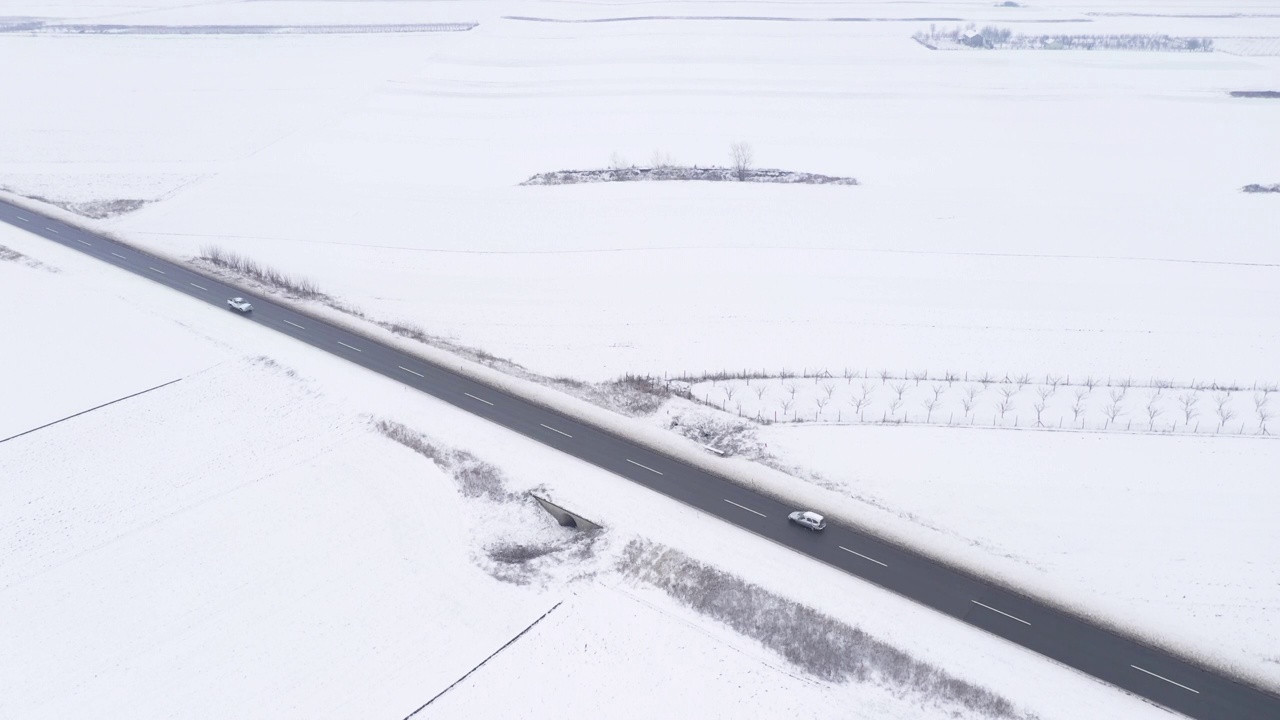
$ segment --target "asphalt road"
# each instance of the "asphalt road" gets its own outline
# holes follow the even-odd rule
[[[358,335],[229,286],[225,283],[43,216],[0,201],[0,220],[201,300],[227,313],[226,299],[239,295],[250,299],[256,310],[244,318],[343,358],[764,537],[1190,717],[1208,720],[1280,720],[1280,699],[1141,644],[848,527],[832,525],[819,534],[788,523],[787,514],[797,509],[578,421],[507,394]]]

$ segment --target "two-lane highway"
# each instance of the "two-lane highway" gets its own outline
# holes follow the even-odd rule
[[[833,524],[820,534],[788,523],[787,515],[794,507],[540,405],[510,395],[404,352],[210,277],[39,214],[0,201],[0,220],[211,304],[226,312],[226,299],[239,295],[250,299],[256,309],[245,318],[388,377],[754,533],[1131,692],[1195,718],[1207,720],[1280,720],[1280,698],[1127,638],[853,528]]]

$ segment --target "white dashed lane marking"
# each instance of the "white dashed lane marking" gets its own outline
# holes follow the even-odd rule
[[[545,424],[540,423],[541,426],[547,429],[569,438],[572,438],[573,436],[567,433]]]
[[[1022,619],[975,600],[971,601],[977,605],[991,611],[1012,619],[1023,624],[1030,626],[1031,623]]]
[[[491,406],[495,404],[485,399],[476,396],[469,393],[464,392],[464,396],[465,395],[473,399]]]
[[[360,349],[340,341],[338,341],[338,344],[358,352],[363,352]]]
[[[755,514],[761,517],[767,517],[766,515],[757,511],[739,504],[730,500],[725,499],[725,502],[747,511]]]
[[[1139,667],[1135,665],[1131,665],[1131,667],[1144,673],[1194,693],[1200,694],[1198,691],[1152,672],[1143,668]]]
[[[419,373],[408,368],[402,366],[398,366],[400,369],[415,375],[419,377],[426,377],[421,373]]]
[[[859,557],[887,568],[886,563],[880,561],[850,549],[843,546],[837,546],[842,550],[855,555]]]
[[[659,471],[647,466],[630,459],[626,459],[627,462],[659,475],[663,475],[663,473]]]

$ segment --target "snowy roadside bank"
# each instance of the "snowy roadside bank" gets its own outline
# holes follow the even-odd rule
[[[9,560],[0,569],[0,633],[26,661],[0,668],[0,712],[33,719],[85,714],[205,718],[302,714],[317,718],[401,717],[452,686],[432,707],[431,717],[557,716],[569,709],[598,712],[624,706],[645,716],[783,716],[802,692],[810,705],[857,720],[983,720],[1002,708],[1012,717],[1156,719],[1162,711],[1094,680],[722,523],[372,373],[353,373],[346,362],[6,226],[2,242],[63,271],[55,275],[12,262],[0,265],[4,282],[45,309],[29,338],[42,349],[61,337],[88,338],[96,326],[153,341],[102,346],[80,372],[64,378],[40,353],[6,369],[22,369],[33,385],[62,385],[83,393],[134,365],[140,353],[157,362],[150,379],[181,374],[184,381],[0,446],[0,474],[17,479],[0,489],[0,544]],[[520,496],[545,484],[561,502],[597,514],[607,527],[593,553]],[[784,607],[841,632],[812,646],[817,655],[791,657],[786,638],[768,635],[789,622],[768,610]],[[834,667],[847,678],[827,678],[805,663],[841,647],[862,663]],[[708,591],[702,604],[671,581],[691,572]],[[39,398],[5,405],[20,420],[44,411]],[[621,552],[632,538],[663,543],[635,556]],[[25,328],[12,313],[0,321],[7,333]]]
[[[389,344],[428,362],[474,379],[495,389],[554,410],[692,465],[799,507],[819,508],[837,521],[853,525],[902,546],[910,548],[979,577],[993,580],[1064,610],[1085,617],[1125,634],[1264,684],[1275,681],[1263,669],[1243,664],[1221,647],[1210,647],[1170,635],[1165,627],[1157,627],[1090,602],[1087,596],[1063,597],[1057,584],[1028,582],[1027,576],[991,565],[982,548],[967,546],[947,538],[920,532],[920,528],[908,518],[893,516],[835,489],[819,486],[798,477],[742,458],[719,458],[694,440],[684,438],[637,418],[627,417],[524,378],[511,376],[481,363],[406,338],[386,328],[368,325],[335,308],[276,296],[276,300],[309,315],[346,328],[379,343]]]

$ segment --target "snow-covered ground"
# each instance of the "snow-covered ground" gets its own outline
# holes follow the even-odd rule
[[[761,430],[760,439],[785,462],[799,464],[819,474],[869,511],[915,527],[915,533],[967,552],[980,565],[1059,602],[1090,612],[1112,624],[1128,626],[1155,640],[1274,681],[1280,676],[1275,649],[1280,646],[1280,587],[1280,559],[1268,549],[1280,545],[1280,532],[1270,510],[1280,503],[1280,487],[1263,479],[1267,468],[1280,468],[1280,443],[1202,438],[1173,440],[1167,437],[874,426],[800,427],[779,424]]]
[[[15,313],[0,314],[0,336],[22,336],[25,352],[0,355],[0,372],[35,388],[28,396],[5,395],[0,415],[10,430],[49,422],[41,391],[63,386],[61,413],[103,403],[102,386],[124,395],[177,378],[172,384],[0,444],[0,639],[8,660],[0,665],[0,715],[31,718],[78,715],[149,717],[404,717],[465,676],[420,717],[557,717],[565,708],[650,714],[693,710],[710,718],[785,714],[802,695],[807,706],[858,718],[981,717],[875,681],[835,683],[813,679],[772,651],[612,569],[622,543],[646,536],[821,610],[961,679],[984,686],[1040,718],[1158,718],[1164,712],[1025,651],[407,389],[223,312],[5,226],[0,243],[57,271],[0,261],[0,289],[47,305],[42,324],[32,326]],[[535,487],[607,526],[589,553],[564,555],[513,580],[494,559],[503,541],[573,543],[541,510],[466,496],[440,467],[376,432],[369,418],[389,418],[498,466],[512,493]],[[75,346],[97,326],[110,326],[141,342]],[[82,356],[77,373],[29,361],[65,352]],[[546,614],[545,618],[473,674],[467,673]]]
[[[83,24],[192,27],[191,36],[0,31],[0,64],[10,68],[0,128],[0,187],[66,204],[142,199],[142,209],[93,224],[141,245],[189,258],[211,243],[315,280],[326,292],[379,318],[413,323],[548,374],[595,380],[630,373],[680,374],[848,367],[1214,381],[1247,387],[1279,381],[1280,204],[1239,187],[1280,181],[1280,101],[1230,98],[1228,90],[1280,89],[1280,57],[1269,53],[1280,27],[1268,2],[1075,1],[1006,10],[991,3],[791,2],[239,2],[193,5],[175,0],[101,0],[62,5],[0,0],[0,17]],[[1033,586],[1060,588],[1067,535],[1086,525],[1095,532],[1074,546],[1087,559],[1109,546],[1114,556],[1073,586],[1082,605],[1280,684],[1274,628],[1245,634],[1250,617],[1276,615],[1280,589],[1256,582],[1275,533],[1257,519],[1270,504],[1235,502],[1273,485],[1275,444],[1194,438],[1078,436],[920,428],[772,428],[762,432],[787,460],[830,477],[857,477],[852,494],[886,506],[854,513],[898,518],[905,533],[1011,576],[995,547],[1025,558]],[[23,373],[52,373],[60,381],[5,389],[22,407],[46,399],[28,418],[0,412],[0,437],[174,379],[243,365],[244,353],[222,339],[205,348],[172,321],[137,330],[113,318],[47,342],[50,356],[2,357]],[[930,52],[910,39],[931,16],[997,24],[1025,33],[1152,33],[1229,39],[1255,55],[1122,52]],[[536,172],[604,167],[615,154],[644,165],[656,150],[686,164],[725,165],[732,141],[751,142],[759,165],[859,178],[858,188],[665,183],[517,187]],[[447,33],[236,35],[227,26],[390,25],[473,21],[475,30]],[[896,464],[936,445],[948,478],[965,483],[973,503],[932,503],[942,470]],[[103,378],[84,373],[84,362],[121,337],[125,347],[153,347],[153,331],[174,357],[135,352]],[[1054,472],[1056,493],[1093,502],[1044,503],[1022,474],[1069,453],[1080,472]],[[1063,546],[1044,539],[1007,494],[1015,486],[1057,523]],[[18,338],[39,337],[45,317],[8,317]],[[1202,549],[1176,554],[1148,539],[1177,532],[1176,546],[1209,537]],[[53,309],[86,311],[61,291],[32,289]],[[1135,388],[1123,402],[1136,431],[1149,403]],[[200,334],[239,333],[230,319],[200,320]],[[1028,387],[1009,416],[1021,427],[1036,399]],[[1111,398],[1098,389],[1085,422],[1094,429]],[[1231,486],[1231,521],[1205,515]],[[1238,423],[1255,410],[1251,393],[1231,398]],[[1237,558],[1214,569],[1211,587],[1200,570],[1216,553]],[[136,310],[132,284],[102,288]],[[1073,398],[1060,389],[1053,408],[1065,425]],[[610,504],[585,481],[574,491],[601,508]],[[1195,588],[1184,606],[1166,596],[1180,585]],[[1109,571],[1151,567],[1152,582]],[[1200,402],[1201,422],[1216,422],[1212,397]],[[486,435],[513,458],[525,451]],[[473,448],[475,435],[459,433],[455,445]]]
[[[757,474],[751,481],[760,488],[911,545],[1060,606],[1264,684],[1280,684],[1280,666],[1274,649],[1279,646],[1280,564],[1271,550],[1280,540],[1271,510],[1280,500],[1280,487],[1270,480],[1280,463],[1280,445],[1274,438],[1226,435],[1174,436],[1166,433],[1053,431],[1031,428],[880,423],[779,423],[762,425],[677,397],[650,419],[718,452],[758,460],[792,475]]]

